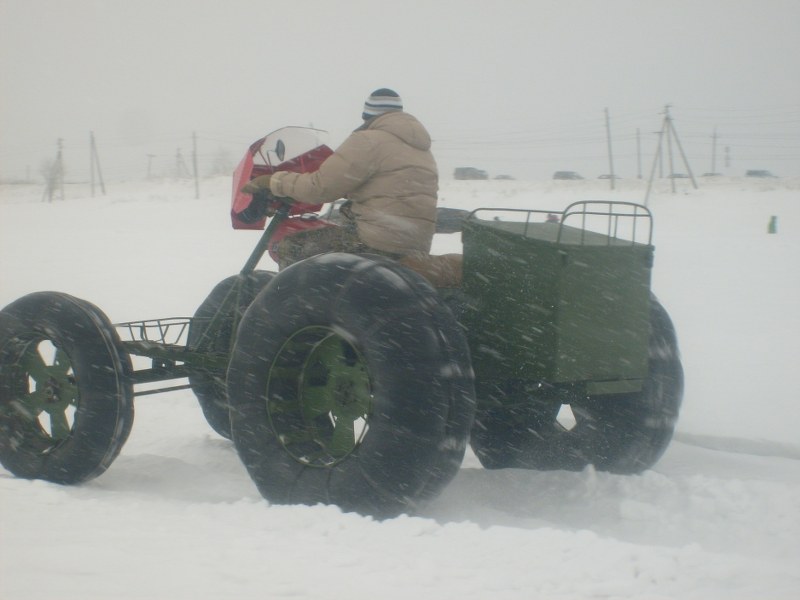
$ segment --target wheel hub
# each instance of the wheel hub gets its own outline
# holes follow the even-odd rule
[[[354,452],[365,436],[372,403],[371,386],[366,366],[354,346],[330,329],[323,327],[310,327],[297,332],[283,346],[271,368],[268,386],[268,413],[273,428],[287,451],[296,460],[310,466],[328,467],[344,459]]]
[[[27,391],[20,394],[15,405],[17,411],[32,420],[39,420],[43,428],[43,432],[55,441],[62,441],[70,435],[72,429],[70,412],[76,407],[79,393],[72,371],[72,364],[66,352],[46,341],[35,343],[29,343],[20,360],[20,366],[27,377],[27,385],[22,388]],[[45,357],[53,352],[49,347],[55,348],[52,361]]]

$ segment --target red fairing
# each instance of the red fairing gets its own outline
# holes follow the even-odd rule
[[[235,216],[246,208],[252,200],[252,195],[240,192],[241,188],[252,179],[259,176],[280,171],[286,171],[300,173],[308,173],[316,171],[320,166],[333,152],[327,145],[321,144],[280,163],[276,167],[269,164],[269,153],[264,153],[262,148],[269,137],[274,137],[274,133],[258,140],[251,145],[234,172],[233,181],[231,215],[232,225],[234,229],[260,230],[265,228],[266,219],[253,223],[245,223]],[[322,204],[312,205],[300,203],[294,203],[291,208],[290,215],[299,215],[318,211]],[[262,163],[255,163],[255,157],[264,159]]]

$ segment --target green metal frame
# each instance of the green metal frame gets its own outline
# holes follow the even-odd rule
[[[288,216],[290,205],[286,203],[277,210],[239,274],[238,279],[222,301],[214,316],[209,319],[198,342],[190,347],[185,343],[189,328],[201,325],[197,320],[185,317],[179,317],[120,323],[114,324],[122,338],[122,344],[129,355],[151,359],[151,367],[134,370],[133,384],[147,384],[185,378],[194,371],[217,371],[226,369],[229,357],[213,351],[212,342],[219,334],[226,316],[234,314],[234,322],[231,335],[235,335],[241,315],[237,308],[241,303],[241,296],[248,279],[268,249],[270,241],[275,231]],[[191,388],[188,383],[135,391],[136,396],[146,395]]]

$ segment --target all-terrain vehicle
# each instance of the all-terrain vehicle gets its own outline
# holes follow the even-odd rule
[[[336,211],[271,198],[267,213],[248,214],[253,198],[238,191],[254,176],[279,170],[314,171],[331,152],[314,130],[285,127],[253,143],[234,174],[231,219],[236,228],[267,228],[241,271],[217,284],[193,316],[113,324],[94,304],[59,292],[37,292],[22,297],[0,311],[0,462],[16,476],[74,485],[103,473],[119,453],[132,427],[134,396],[191,387],[211,427],[232,442],[262,495],[273,503],[332,503],[348,510],[385,517],[408,511],[437,495],[459,470],[468,443],[485,468],[582,469],[588,465],[618,473],[637,473],[654,465],[670,442],[681,401],[683,380],[675,333],[667,313],[649,291],[653,257],[651,213],[644,206],[621,202],[580,202],[557,211],[495,209],[442,213],[449,231],[462,230],[463,259],[457,283],[445,287],[428,273],[380,256],[327,253],[304,260],[276,273],[256,269],[265,252],[274,255],[279,240],[310,228],[337,226]],[[565,407],[571,408],[571,421],[564,420]]]

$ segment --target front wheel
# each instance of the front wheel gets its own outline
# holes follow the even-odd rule
[[[255,297],[273,278],[274,273],[266,271],[255,271],[246,276],[240,274],[228,277],[216,285],[194,314],[188,334],[187,345],[191,350],[213,353],[226,356],[230,354],[231,344],[234,334],[234,325]],[[196,396],[207,423],[222,437],[230,439],[231,433],[229,411],[225,381],[225,369],[204,369],[193,371],[188,377],[191,388]]]
[[[262,496],[275,503],[331,503],[347,510],[382,517],[393,516],[437,495],[456,473],[462,461],[475,407],[473,380],[465,338],[450,312],[423,278],[389,260],[346,254],[329,254],[301,261],[278,274],[272,284],[257,297],[244,315],[228,371],[228,391],[234,444]]]
[[[649,370],[640,392],[623,394],[575,397],[565,403],[565,395],[528,390],[510,383],[494,389],[500,406],[482,411],[476,418],[471,437],[471,447],[485,468],[523,468],[545,470],[580,470],[590,464],[601,470],[624,474],[638,473],[653,466],[665,451],[672,437],[683,394],[683,374],[674,327],[665,309],[653,297],[651,304],[649,355]],[[565,426],[558,418],[563,403],[570,405],[575,422]]]
[[[102,474],[117,456],[127,438],[133,424],[133,393],[130,358],[123,348],[116,331],[103,313],[92,304],[62,293],[40,292],[24,296],[0,311],[0,463],[17,477],[46,480],[63,484],[75,484]]]

